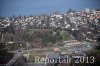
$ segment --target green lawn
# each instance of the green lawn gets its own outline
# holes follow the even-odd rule
[[[38,56],[40,58],[42,58],[46,56],[42,54],[32,54],[34,55],[30,55],[28,61],[30,63],[36,62],[35,61],[35,57]]]

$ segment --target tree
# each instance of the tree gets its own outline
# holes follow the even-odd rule
[[[13,54],[11,53],[7,53],[7,49],[5,47],[5,43],[0,43],[0,64],[7,64],[12,57],[13,57]]]
[[[70,9],[66,12],[69,13],[74,12],[74,10]]]

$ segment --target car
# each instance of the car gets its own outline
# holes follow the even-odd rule
[[[24,52],[20,49],[18,49],[17,52]]]

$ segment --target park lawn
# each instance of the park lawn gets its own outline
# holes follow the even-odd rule
[[[33,54],[34,55],[29,55],[28,63],[29,62],[30,63],[34,63],[35,61],[35,57],[37,57],[42,58],[47,56],[43,55]]]

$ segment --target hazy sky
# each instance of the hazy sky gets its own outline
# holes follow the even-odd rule
[[[92,8],[90,9],[95,8],[100,8],[99,5],[100,7],[100,0],[0,0],[0,16],[8,16],[17,15],[15,16],[22,15],[31,15],[29,14],[34,15],[45,14],[49,14],[53,12],[54,11],[58,11],[62,13],[66,13],[69,8],[79,10],[87,8]]]

